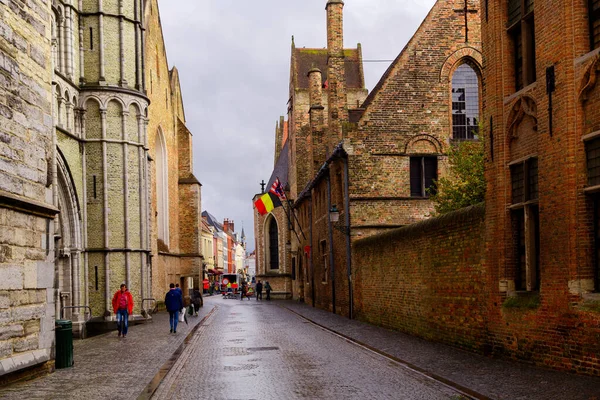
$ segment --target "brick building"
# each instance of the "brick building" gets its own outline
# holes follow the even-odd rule
[[[289,243],[290,251],[280,248],[280,264],[287,265],[295,298],[302,298],[322,308],[349,315],[353,301],[352,268],[352,241],[423,220],[433,212],[433,204],[428,198],[432,181],[446,172],[446,149],[455,141],[477,139],[480,102],[482,61],[478,1],[457,1],[437,1],[416,32],[369,95],[364,87],[361,49],[343,49],[343,1],[327,1],[328,46],[326,50],[293,49],[288,116],[288,155],[280,155],[288,158],[287,176],[278,176],[287,183],[296,216],[292,233],[280,235],[279,243]],[[262,272],[269,255],[265,218],[257,216],[255,223],[257,242],[257,269]],[[274,218],[279,226],[286,226],[285,213],[277,208],[267,219]],[[330,223],[331,210],[339,211],[339,222]],[[277,133],[276,144],[282,143],[282,132]]]
[[[0,375],[18,376],[22,369],[50,362],[54,356],[54,320],[62,317],[72,320],[74,333],[83,336],[90,319],[101,322],[114,320],[111,297],[124,281],[134,297],[136,319],[142,314],[142,298],[161,297],[167,288],[163,278],[171,273],[160,264],[164,256],[176,257],[172,274],[177,277],[197,273],[196,266],[201,264],[199,243],[194,242],[200,233],[200,185],[191,172],[191,134],[186,130],[177,71],[168,71],[156,0],[144,3],[133,0],[115,1],[33,0],[0,4],[3,69],[0,92],[11,99],[0,117],[0,133],[4,138],[0,161],[0,204],[2,229],[0,267],[0,332]],[[148,46],[155,48],[156,65],[147,62]],[[151,64],[164,71],[160,79],[152,78]],[[161,146],[155,140],[160,129],[168,136]],[[147,87],[150,79],[162,89],[160,95]],[[167,241],[155,233],[162,229]],[[168,170],[163,180],[155,178]]]
[[[600,273],[599,254],[598,149],[600,145],[600,91],[596,84],[600,61],[598,27],[600,23],[597,1],[502,1],[490,0],[482,16],[485,65],[485,122],[488,127],[486,174],[487,185],[485,266],[489,276],[490,296],[488,303],[489,328],[493,333],[490,344],[495,351],[505,351],[517,357],[579,372],[599,374]],[[508,301],[532,306],[508,313],[497,306]]]

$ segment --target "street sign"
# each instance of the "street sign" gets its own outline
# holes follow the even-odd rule
[[[229,282],[228,278],[223,278],[222,283],[225,285],[227,285]]]

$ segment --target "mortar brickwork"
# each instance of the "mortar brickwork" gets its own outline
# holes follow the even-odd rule
[[[94,319],[112,318],[112,294],[125,281],[134,297],[134,314],[141,313],[142,298],[163,296],[166,289],[164,282],[173,277],[197,275],[201,262],[198,236],[200,223],[200,184],[192,175],[191,134],[186,128],[177,70],[168,71],[156,1],[142,10],[140,2],[129,0],[41,1],[25,2],[10,1],[0,5],[0,95],[9,100],[0,105],[0,200],[2,236],[0,240],[0,266],[6,287],[0,287],[0,375],[10,372],[17,378],[23,377],[17,371],[53,359],[54,319],[61,316],[73,320],[75,334],[85,335],[86,308],[61,311],[64,306],[89,306]],[[151,232],[156,232],[150,189],[153,183],[149,154],[153,151],[155,132],[149,136],[147,125],[150,117],[165,125],[169,140],[169,211],[171,219],[169,256],[176,262],[164,262],[158,254],[156,235],[151,246]],[[159,52],[165,72],[158,82],[171,96],[170,103],[158,101],[165,95],[156,93],[149,115],[144,82],[145,75],[142,42],[143,31]],[[160,276],[159,269],[165,276],[153,290],[150,276]],[[191,236],[187,243],[180,244],[179,235]],[[185,204],[185,212],[180,216],[179,202]],[[149,262],[153,252],[157,261],[152,267]],[[26,229],[21,229],[21,218],[26,218]]]
[[[491,347],[493,351],[540,364],[581,373],[600,375],[600,315],[597,310],[593,279],[597,261],[595,257],[593,194],[584,192],[588,185],[584,135],[596,131],[600,125],[599,96],[595,81],[598,50],[591,50],[590,45],[587,2],[556,1],[534,1],[535,51],[536,81],[516,92],[514,66],[508,60],[513,60],[512,41],[506,30],[507,18],[507,1],[489,1],[482,22],[485,68],[485,100],[484,119],[489,136],[493,131],[493,139],[487,147],[486,164],[487,195],[485,268],[490,289],[487,308]],[[511,211],[506,208],[512,203],[510,163],[531,155],[537,156],[539,193],[539,247],[540,287],[531,294],[540,298],[537,306],[527,309],[508,309],[500,306],[523,295],[514,291],[516,254]],[[546,86],[546,68],[554,65],[556,82],[551,111]],[[550,132],[550,116],[554,125]]]
[[[50,61],[52,56],[50,27],[47,23],[50,12],[41,1],[4,3],[0,8],[0,275],[0,377],[38,364],[47,370],[53,368],[55,304],[53,287],[54,279],[54,216],[58,210],[53,204],[52,180],[53,176],[52,83]]]

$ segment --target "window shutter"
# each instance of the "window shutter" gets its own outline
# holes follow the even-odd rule
[[[431,188],[431,194],[435,194],[434,180],[437,180],[437,157],[424,157],[425,187],[426,190]]]
[[[522,163],[511,166],[512,196],[512,203],[515,204],[521,203],[525,201],[524,174],[524,164]]]
[[[533,158],[529,160],[528,183],[529,188],[528,190],[529,194],[529,198],[526,200],[533,200],[538,199],[538,158]]]
[[[509,27],[521,20],[521,1],[523,0],[509,0],[508,3],[508,25]]]
[[[421,157],[410,157],[410,183],[411,197],[421,197],[423,196],[421,184],[422,182]]]
[[[591,46],[593,50],[594,49],[600,47],[600,0],[589,0],[589,9],[590,31]]]
[[[596,139],[586,143],[587,168],[588,178],[588,185],[593,186],[600,185],[600,139]]]

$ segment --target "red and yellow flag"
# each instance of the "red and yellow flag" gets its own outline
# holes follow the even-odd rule
[[[269,192],[267,192],[258,199],[256,200],[254,204],[257,210],[261,215],[265,215],[272,211],[276,207],[281,205],[280,201],[276,196]]]

